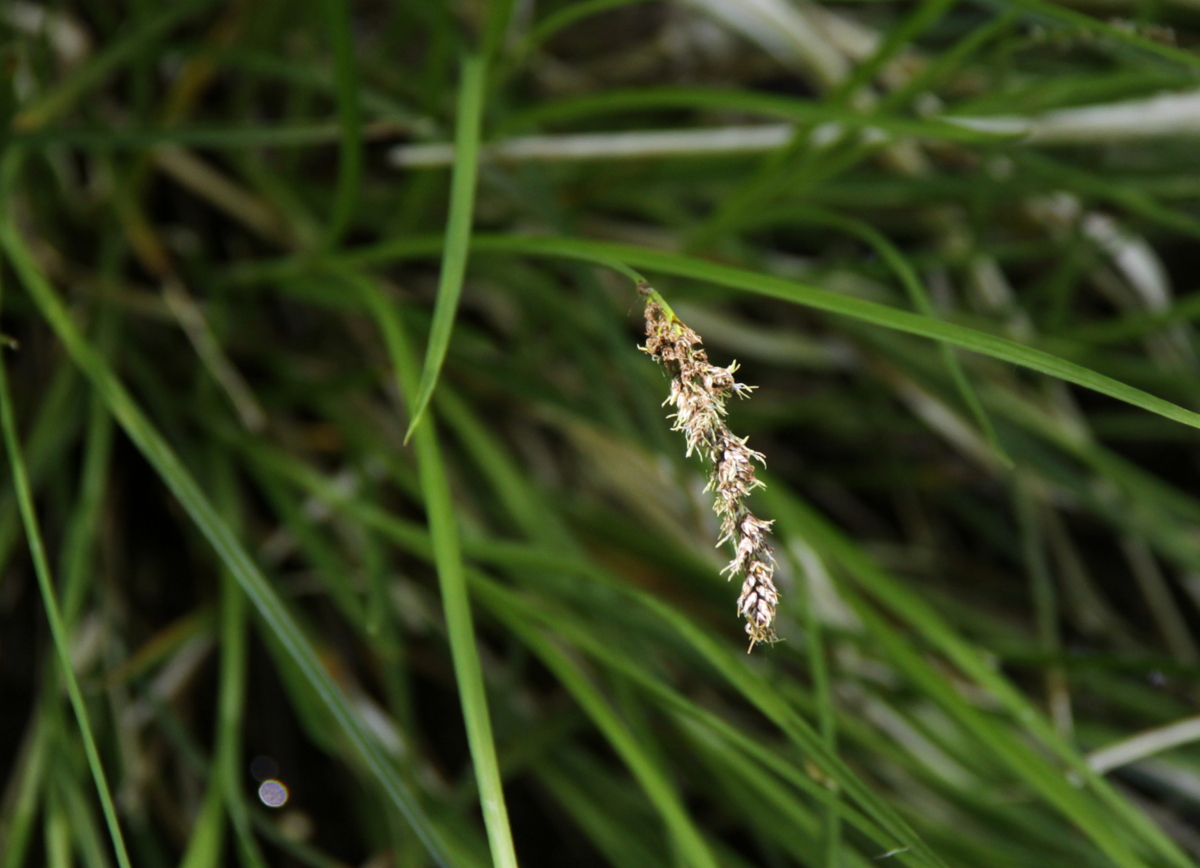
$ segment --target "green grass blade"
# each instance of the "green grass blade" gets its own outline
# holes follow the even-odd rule
[[[881,98],[877,110],[888,111],[907,105],[920,93],[933,90],[953,72],[959,70],[968,58],[983,48],[988,42],[1013,28],[1019,17],[1014,10],[995,18],[983,25],[970,30],[958,43],[933,59],[900,87],[895,88]]]
[[[483,23],[480,42],[480,52],[485,62],[491,64],[502,50],[503,45],[513,23],[515,0],[494,0],[487,5],[487,11]]]
[[[503,252],[576,259],[603,265],[614,260],[651,271],[703,281],[786,301],[943,342],[1067,381],[1186,425],[1200,429],[1200,414],[1044,351],[974,329],[918,315],[854,297],[846,296],[778,277],[753,272],[674,253],[625,244],[577,239],[478,235],[471,244],[478,252]],[[378,264],[403,258],[428,256],[437,249],[438,240],[423,238],[371,247],[347,256],[344,261],[356,265]],[[297,267],[289,260],[275,267],[284,270]]]
[[[78,724],[88,762],[95,784],[118,863],[121,868],[132,868],[111,793],[89,719],[86,704],[71,662],[70,639],[58,600],[38,522],[31,489],[19,440],[3,357],[0,354],[0,422],[19,508],[52,636],[62,675]]]
[[[246,597],[235,576],[227,570],[222,570],[220,582],[219,619],[220,656],[215,739],[209,782],[210,794],[217,794],[232,826],[241,860],[245,868],[266,868],[267,864],[252,830],[250,814],[240,783],[242,775],[242,728],[244,717],[247,671],[248,624]],[[232,528],[237,529],[241,525],[231,462],[222,455],[212,465],[214,499]],[[200,819],[209,821],[208,833],[216,835],[223,833],[223,817],[211,818],[205,815]],[[209,854],[203,850],[196,858],[205,858]]]
[[[465,274],[472,230],[480,137],[486,80],[486,64],[483,58],[471,56],[463,60],[455,136],[456,148],[451,181],[450,204],[437,297],[420,384],[410,411],[410,422],[405,439],[406,443],[421,422],[435,389],[451,338]]]
[[[72,868],[71,849],[71,836],[72,824],[68,822],[61,800],[55,792],[51,791],[48,795],[46,801],[44,827],[44,847],[47,868]]]
[[[0,841],[3,845],[3,854],[0,860],[1,868],[21,868],[24,864],[45,786],[45,779],[50,757],[50,744],[52,740],[51,711],[44,702],[37,705],[35,728],[26,740],[23,750],[14,764],[13,779],[9,784],[10,792],[15,792],[15,801],[0,831]],[[11,789],[13,783],[17,784],[15,790]]]
[[[224,808],[221,782],[215,778],[210,779],[201,810],[192,828],[187,847],[178,868],[218,868],[221,863],[221,856],[224,840]]]
[[[1078,827],[1116,864],[1128,868],[1142,868],[1145,864],[1129,845],[1128,838],[1121,829],[1115,828],[1100,806],[1069,782],[1064,775],[1000,725],[993,722],[963,699],[940,673],[913,650],[911,641],[903,638],[864,602],[842,591],[888,659],[901,671],[905,672],[926,694],[959,720],[965,728],[1006,762],[1025,782]]]
[[[787,553],[798,575],[804,577],[799,584],[800,602],[805,633],[805,653],[808,660],[808,668],[817,705],[817,729],[827,749],[834,754],[838,752],[837,727],[824,626],[817,614],[813,584],[815,579],[810,570],[825,570],[814,552],[804,563],[790,548]],[[842,839],[840,819],[837,810],[838,792],[831,787],[825,796],[822,843],[824,868],[838,868]]]
[[[278,454],[273,456],[237,434],[242,443],[274,471],[361,522],[375,528],[407,550],[427,560],[434,556],[427,537],[418,526],[405,522],[356,497],[348,496],[297,461]],[[474,558],[526,575],[535,571],[565,571],[589,581],[601,581],[629,592],[623,585],[585,562],[518,545],[473,542],[468,549]],[[873,836],[881,845],[890,847],[898,840],[912,845],[916,853],[924,849],[902,822],[895,821],[884,805],[826,750],[819,749],[814,761],[847,792],[863,802],[865,810],[881,818],[879,825],[895,829],[894,835],[876,831]],[[673,627],[684,632],[690,642],[699,642],[705,656],[718,654],[716,640],[703,636],[703,631],[688,624],[673,609],[638,591],[634,596]],[[545,619],[546,626],[566,630],[574,643],[613,666],[613,652],[601,642],[590,641],[586,624],[555,620],[555,616]],[[750,698],[757,704],[766,701],[777,717],[780,704],[763,685],[749,686],[744,668],[730,660],[719,666],[738,689],[751,690]],[[621,674],[647,686],[661,698],[673,695],[631,663],[614,665]],[[806,747],[820,742],[820,736],[793,720],[785,723]],[[475,574],[471,579],[490,605],[502,590]],[[850,812],[858,829],[873,830],[875,825]],[[526,619],[538,613],[524,604],[521,611]],[[941,865],[935,858],[924,860],[922,864]],[[798,777],[808,784],[812,780],[802,771]],[[686,700],[679,698],[685,710],[692,708]],[[518,601],[506,597],[509,608]],[[846,809],[839,805],[839,813],[845,815]],[[510,608],[496,613],[503,616]]]
[[[93,562],[98,527],[101,519],[112,451],[113,422],[101,399],[93,393],[90,397],[91,408],[75,510],[64,536],[59,570],[63,587],[63,615],[69,628],[75,624],[85,601]],[[114,318],[105,315],[101,320],[97,338],[98,348],[107,358],[117,337]]]
[[[454,505],[432,413],[427,423],[417,429],[415,444],[432,548],[439,581],[458,690],[478,787],[480,801],[495,868],[514,868],[518,865],[508,815],[472,615]],[[416,382],[415,359],[396,308],[369,279],[354,276],[354,280],[383,330],[399,387],[413,412]]]
[[[10,219],[0,223],[0,242],[27,291],[76,364],[90,380],[126,434],[153,467],[236,579],[311,687],[342,728],[348,740],[393,803],[402,812],[433,857],[445,867],[455,864],[441,834],[334,682],[280,598],[208,500],[186,468],[102,358],[78,330],[51,285],[35,265]]]

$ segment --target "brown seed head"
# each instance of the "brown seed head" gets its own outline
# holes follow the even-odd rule
[[[747,447],[746,440],[735,436],[725,423],[725,400],[732,395],[746,397],[754,388],[735,381],[736,361],[726,369],[710,364],[699,336],[665,309],[649,286],[638,286],[645,297],[646,342],[642,349],[662,364],[672,378],[667,404],[675,408],[673,429],[684,432],[688,455],[698,451],[711,466],[707,490],[714,491],[714,509],[722,523],[719,544],[729,541],[734,545],[734,557],[723,572],[744,576],[737,609],[744,619],[751,644],[776,642],[773,626],[779,596],[773,581],[774,559],[766,538],[772,523],[755,518],[745,503],[750,492],[764,484],[755,477],[754,462],[765,464],[763,455]]]

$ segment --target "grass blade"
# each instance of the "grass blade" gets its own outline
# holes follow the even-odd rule
[[[995,335],[777,277],[678,254],[626,244],[578,239],[480,235],[471,244],[478,252],[504,252],[575,259],[605,265],[615,260],[630,266],[711,283],[782,300],[950,344],[1064,380],[1191,427],[1200,428],[1200,414],[1082,366],[1045,352]],[[377,264],[400,259],[427,256],[436,250],[437,239],[419,238],[358,250],[341,261],[356,265]],[[277,267],[284,272],[296,266],[294,262],[286,261]]]
[[[410,422],[405,439],[406,443],[421,422],[433,394],[450,341],[461,293],[471,239],[481,126],[486,79],[486,64],[483,58],[470,56],[463,60],[456,127],[456,149],[451,181],[450,206],[437,297],[421,379],[410,412]]]
[[[3,357],[0,354],[0,423],[20,512],[61,671],[62,676],[77,720],[85,751],[120,868],[132,868],[104,768],[99,755],[84,699],[71,662],[70,639],[58,600],[38,522],[31,489],[19,440]]]
[[[473,622],[455,511],[434,419],[430,413],[429,422],[416,430],[416,450],[434,560],[438,575],[457,684],[485,822],[495,868],[516,868],[517,864]],[[415,359],[395,307],[369,279],[355,276],[354,280],[384,332],[398,384],[409,404],[410,414],[414,407]]]

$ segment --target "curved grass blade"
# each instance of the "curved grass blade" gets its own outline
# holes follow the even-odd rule
[[[1044,351],[971,328],[934,319],[784,279],[679,254],[620,243],[553,237],[540,238],[503,235],[476,235],[471,244],[477,252],[504,252],[576,259],[604,266],[614,260],[643,269],[707,282],[786,301],[943,342],[1064,380],[1186,425],[1200,429],[1200,414]],[[379,264],[400,259],[428,256],[437,250],[438,239],[419,238],[374,246],[345,257],[343,263],[357,265]],[[297,262],[286,260],[253,277],[297,268]]]
[[[91,771],[120,868],[132,868],[104,768],[99,755],[84,699],[72,666],[67,628],[57,597],[33,502],[32,492],[18,436],[3,356],[0,354],[0,423],[20,512],[52,636],[62,675],[79,727],[89,767]]]
[[[410,422],[405,438],[406,444],[421,422],[436,386],[449,344],[462,288],[471,236],[483,105],[486,79],[486,63],[481,57],[470,56],[463,60],[456,126],[455,161],[452,171],[449,213],[437,296],[421,381],[410,411]]]
[[[345,737],[393,803],[401,811],[435,860],[445,867],[456,864],[440,832],[334,682],[284,604],[163,437],[157,431],[105,361],[79,331],[58,296],[33,261],[10,218],[0,222],[0,242],[23,285],[76,364],[89,379],[127,435],[159,475],[232,574],[317,695],[343,729]]]

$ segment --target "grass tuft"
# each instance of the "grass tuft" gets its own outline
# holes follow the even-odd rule
[[[0,478],[0,744],[0,867],[532,866],[1185,868],[1200,859],[1198,736],[1200,342],[1193,247],[1200,234],[1200,183],[1195,182],[1200,28],[1189,4],[727,0],[449,3],[443,1],[0,3],[0,282],[0,423],[9,471]]]

